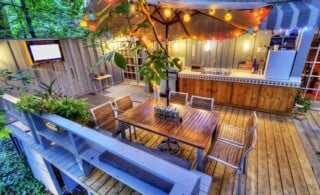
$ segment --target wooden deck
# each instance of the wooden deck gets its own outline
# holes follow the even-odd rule
[[[312,125],[319,125],[320,120],[316,120],[319,116],[319,112],[311,112],[306,117],[311,117],[315,120],[297,121],[288,116],[277,115],[259,112],[258,141],[254,150],[249,155],[247,166],[247,172],[243,180],[243,194],[320,194],[319,186],[317,182],[319,179],[319,158],[311,160],[311,165],[308,159],[308,151],[306,152],[302,143],[306,141],[307,138],[300,139],[299,134],[305,129],[311,128],[313,134],[316,134],[317,139],[313,138],[308,133],[308,139],[311,139],[312,148],[320,146],[319,139],[319,129]],[[236,194],[237,184],[237,176],[235,171],[220,164],[208,161],[205,167],[205,172],[213,177],[213,181],[210,194]],[[83,178],[84,183],[102,194],[136,194],[136,192],[98,170],[94,170],[89,177]],[[246,119],[252,111],[224,106],[216,106],[216,112],[220,112],[222,122],[243,127]],[[137,138],[133,141],[155,148],[164,138],[160,136],[141,130],[137,129]],[[192,162],[195,168],[196,150],[188,145],[181,144],[182,148],[181,157]],[[297,130],[294,123],[301,127]],[[318,148],[313,149],[319,152]],[[314,173],[313,169],[318,169]],[[310,126],[305,127],[306,124]]]
[[[310,110],[306,115],[306,119],[301,121],[296,119],[293,120],[295,125],[297,128],[298,133],[305,148],[306,152],[311,164],[313,170],[316,176],[319,186],[320,184],[320,111],[316,111]]]

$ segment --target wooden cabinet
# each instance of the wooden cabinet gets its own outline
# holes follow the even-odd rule
[[[212,80],[191,79],[189,79],[191,78],[179,78],[179,91],[188,93],[188,99],[190,99],[192,95],[207,97],[212,97]]]
[[[195,83],[197,79],[185,78],[179,78],[179,91],[188,93],[189,95],[188,94],[188,99],[192,98],[191,97],[191,95],[195,94]]]
[[[220,104],[226,105],[230,104],[231,97],[232,91],[232,83],[230,82],[216,81],[212,81],[212,97],[214,97],[215,101],[215,103]]]
[[[210,80],[206,80],[194,79],[195,84],[194,85],[194,95],[199,96],[208,97],[212,97],[212,82],[214,81]]]
[[[259,98],[257,104],[257,108],[258,108],[262,110],[268,110],[278,112],[290,112],[295,98],[297,94],[297,89],[294,88],[280,87],[263,85],[260,88]]]
[[[259,91],[260,85],[243,83],[233,83],[231,99],[231,105],[241,106],[250,107],[255,107],[257,104],[258,97],[259,95]]]
[[[179,91],[183,92],[187,92],[189,95],[189,99],[193,95],[215,98],[215,104],[227,105],[258,110],[275,113],[287,113],[291,112],[292,107],[294,103],[294,100],[297,94],[298,90],[297,88],[282,87],[276,86],[256,84],[242,83],[231,82],[199,79],[183,78],[179,78]]]

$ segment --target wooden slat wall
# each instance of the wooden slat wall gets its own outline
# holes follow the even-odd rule
[[[256,36],[243,35],[239,37],[231,39],[219,40],[202,41],[190,40],[179,40],[171,41],[169,47],[169,55],[176,57],[184,57],[186,66],[193,64],[201,65],[202,63],[205,67],[224,68],[237,68],[239,62],[249,60],[253,60],[256,56],[257,60],[257,63],[263,66],[265,63],[267,55],[267,52],[261,53],[257,53],[257,47],[268,46],[271,38],[271,31],[258,31]],[[244,43],[249,41],[249,49],[244,51]],[[211,46],[209,51],[205,51],[205,47],[207,43]],[[177,46],[173,45],[177,44]]]
[[[35,85],[30,87],[31,89],[35,89],[40,82],[48,83],[55,79],[56,79],[56,89],[63,93],[64,95],[73,96],[80,96],[89,93],[94,92],[94,82],[90,77],[88,68],[98,60],[98,56],[102,54],[101,48],[86,47],[95,41],[98,42],[106,40],[93,40],[71,39],[62,39],[60,42],[65,60],[62,62],[52,62],[33,66],[28,53],[24,40],[6,40],[0,41],[0,69],[8,68],[12,70],[20,69],[21,70],[31,67],[38,69],[34,73],[36,80]],[[101,64],[101,65],[98,71],[110,74],[113,74],[115,83],[122,81],[121,73],[120,69],[111,64]],[[16,85],[22,85],[19,81]],[[0,86],[6,86],[2,82]],[[11,92],[15,95],[20,95],[17,93]]]

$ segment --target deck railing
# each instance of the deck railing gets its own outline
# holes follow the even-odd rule
[[[70,177],[79,182],[79,178],[86,176],[90,173],[93,167],[96,167],[139,192],[143,194],[198,194],[202,192],[200,184],[204,175],[194,170],[188,170],[161,159],[155,156],[121,142],[119,139],[102,134],[90,128],[86,127],[57,115],[49,114],[41,114],[34,113],[28,114],[17,111],[14,106],[18,99],[8,95],[3,95],[0,107],[5,109],[7,115],[20,121],[30,128],[31,134],[28,139],[33,139],[31,146],[40,153],[45,160],[49,162]],[[169,183],[172,187],[167,191],[151,184],[147,181],[145,181],[134,175],[99,160],[99,156],[106,151],[107,151],[161,180],[166,183]],[[61,155],[66,156],[62,159],[69,159],[75,161],[76,166],[70,170],[66,167],[66,163],[62,163],[56,159]],[[17,128],[9,125],[14,136],[21,141],[31,142],[24,138],[25,134],[18,131]],[[49,127],[52,125],[64,131],[64,133],[58,132]]]

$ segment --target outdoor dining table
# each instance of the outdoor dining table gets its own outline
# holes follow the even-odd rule
[[[203,155],[205,149],[210,146],[213,134],[216,128],[219,118],[219,114],[215,112],[208,111],[200,109],[193,108],[188,105],[183,106],[175,104],[171,104],[170,106],[178,108],[180,116],[183,119],[180,122],[172,121],[155,116],[154,106],[159,105],[165,105],[165,103],[150,99],[129,110],[121,114],[116,118],[120,121],[121,135],[124,140],[126,137],[125,129],[123,124],[126,123],[142,129],[177,141],[191,146],[197,148],[197,170],[202,171],[202,167]]]

